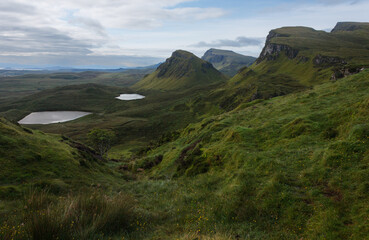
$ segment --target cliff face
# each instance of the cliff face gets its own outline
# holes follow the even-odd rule
[[[271,31],[267,37],[266,43],[259,57],[256,62],[259,63],[266,59],[267,60],[274,60],[279,56],[281,52],[284,52],[288,58],[292,59],[296,58],[299,52],[299,51],[287,45],[283,44],[279,44],[271,43],[271,39],[278,37],[288,37],[288,35],[280,34],[273,31]]]

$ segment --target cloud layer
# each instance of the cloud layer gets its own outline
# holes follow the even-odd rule
[[[128,0],[40,0],[36,1],[22,0],[0,0],[0,63],[26,61],[30,64],[40,64],[71,65],[75,64],[92,65],[120,65],[127,64],[134,65],[153,64],[168,57],[173,50],[185,48],[201,56],[210,47],[223,48],[254,56],[259,54],[266,36],[271,29],[286,26],[304,25],[319,29],[333,28],[337,21],[368,21],[369,0],[316,0],[312,1],[260,0],[256,5],[255,1],[221,0]]]
[[[13,56],[26,56],[40,62],[48,56],[50,61],[55,59],[56,54],[65,59],[72,55],[84,59],[89,55],[92,62],[97,60],[96,55],[106,55],[116,65],[116,59],[111,55],[136,55],[124,49],[124,44],[118,43],[114,37],[114,32],[123,32],[127,30],[150,30],[161,27],[166,22],[181,22],[191,20],[199,21],[211,18],[218,18],[226,13],[220,8],[203,8],[175,7],[179,4],[192,1],[190,0],[117,0],[113,1],[107,0],[98,0],[94,1],[86,0],[41,0],[33,2],[26,0],[2,0],[0,4],[0,61],[8,61]],[[133,58],[125,57],[124,59],[138,60],[142,58]],[[143,64],[139,60],[136,64]]]

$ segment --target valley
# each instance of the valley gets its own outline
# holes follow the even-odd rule
[[[257,59],[222,50],[210,49],[202,59],[185,50],[177,50],[155,70],[151,69],[130,70],[120,73],[70,73],[30,74],[0,78],[0,236],[4,239],[113,239],[219,239],[366,239],[369,235],[369,90],[369,23],[346,22],[337,24],[331,32],[319,31],[306,27],[284,27],[270,31],[261,54]],[[46,114],[35,121],[25,121],[34,114]],[[92,137],[94,130],[98,134],[97,143]],[[101,145],[107,149],[106,153],[98,150]]]

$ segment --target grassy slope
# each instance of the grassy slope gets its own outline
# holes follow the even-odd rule
[[[64,192],[71,188],[75,189],[95,183],[99,183],[104,185],[105,182],[110,184],[118,179],[118,175],[114,173],[91,152],[87,148],[72,142],[57,135],[51,135],[36,131],[32,131],[13,124],[0,117],[0,198],[7,198],[15,196],[28,187],[33,185],[41,187],[49,187],[52,192]]]
[[[224,76],[208,63],[202,60],[191,53],[179,50],[174,52],[171,58],[167,59],[167,61],[161,65],[159,67],[155,72],[149,75],[133,86],[133,88],[141,90],[159,90],[163,91],[174,90],[184,90],[195,87],[217,83],[227,80]]]
[[[178,209],[178,214],[173,215],[173,231],[200,231],[211,235],[211,231],[232,229],[233,234],[240,234],[242,238],[263,239],[294,239],[303,237],[309,239],[364,239],[368,236],[369,192],[368,172],[369,166],[369,110],[369,70],[359,74],[331,83],[324,84],[307,91],[265,101],[260,100],[239,106],[234,111],[205,119],[200,123],[190,125],[182,131],[180,137],[149,152],[147,157],[137,162],[138,166],[150,166],[145,163],[151,161],[158,155],[164,155],[163,161],[156,167],[147,170],[150,178],[166,178],[173,179],[167,183],[176,187],[165,190],[158,188],[159,182],[143,182],[146,190],[151,186],[153,191],[163,192],[164,196],[156,201],[167,201],[173,195],[171,208]],[[140,193],[140,184],[136,184],[136,191]]]
[[[212,63],[215,68],[224,74],[231,77],[233,76],[243,67],[252,65],[255,62],[256,58],[254,57],[242,55],[231,51],[216,49],[211,49],[206,52],[202,58],[202,59],[211,63]]]

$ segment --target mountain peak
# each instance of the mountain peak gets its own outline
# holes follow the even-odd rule
[[[196,57],[193,53],[183,50],[175,50],[177,51],[173,52],[171,58],[184,58],[182,59],[196,58]]]
[[[225,77],[212,66],[212,64],[201,59],[189,52],[182,50],[178,50],[173,52],[172,56],[159,66],[155,72],[149,75],[134,86],[140,89],[171,90],[176,90],[184,88],[189,88],[200,85],[212,84],[213,83],[225,80]]]

